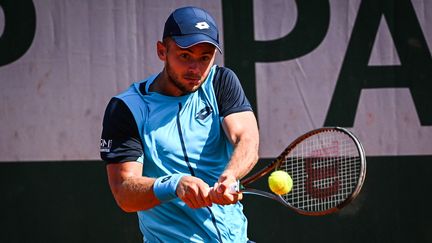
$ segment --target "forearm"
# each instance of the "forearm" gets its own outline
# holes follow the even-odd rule
[[[179,174],[175,174],[157,178],[142,177],[142,164],[135,162],[123,162],[125,163],[109,164],[107,167],[108,176],[110,187],[116,201],[120,208],[127,212],[133,212],[150,209],[162,203],[178,197],[186,203],[190,208],[197,208],[211,205],[211,201],[208,197],[209,187],[204,181],[196,177]]]
[[[223,205],[232,204],[242,199],[242,194],[232,193],[231,187],[235,182],[243,177],[252,170],[256,163],[258,159],[258,135],[254,136],[244,136],[236,142],[234,142],[234,150],[231,158],[227,166],[224,171],[219,178],[218,183],[216,183],[213,189],[210,193],[210,197],[212,202]]]
[[[127,212],[134,212],[142,210],[146,210],[152,208],[160,203],[156,197],[153,191],[153,186],[155,179],[146,177],[129,177],[124,180],[117,185],[113,187],[116,192],[113,192],[116,201],[120,208]]]
[[[242,112],[238,113],[235,113],[225,117],[223,125],[228,138],[234,147],[234,151],[226,168],[222,175],[233,175],[236,180],[240,179],[253,169],[258,160],[259,134],[256,120],[254,114],[251,112]]]
[[[114,197],[120,208],[127,212],[132,212],[149,209],[159,204],[160,203],[153,191],[153,185],[156,178],[142,177],[142,164],[137,162],[125,162],[123,163],[115,163],[107,165],[107,172],[109,184]]]
[[[257,137],[251,136],[246,136],[238,140],[234,145],[234,150],[231,158],[225,170],[222,174],[223,175],[229,174],[235,176],[236,180],[240,179],[250,172],[258,161],[258,148],[259,146]]]

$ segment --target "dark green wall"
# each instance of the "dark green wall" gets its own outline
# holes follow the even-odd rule
[[[432,242],[432,212],[427,208],[430,204],[428,195],[432,186],[432,181],[429,174],[432,169],[432,156],[422,156],[416,157],[402,156],[400,157],[368,157],[368,170],[364,187],[358,198],[345,209],[333,215],[321,217],[313,217],[298,215],[275,202],[260,197],[249,195],[243,200],[249,221],[249,237],[258,242],[425,242]],[[95,161],[81,162],[56,162],[0,163],[0,207],[2,211],[0,218],[0,242],[141,242],[141,236],[138,228],[136,215],[122,212],[116,205],[108,188],[104,163]],[[265,182],[254,186],[265,188]]]
[[[108,186],[103,162],[43,162],[21,163],[0,163],[0,207],[2,211],[0,218],[0,242],[71,242],[140,242],[141,238],[136,220],[136,214],[123,213],[116,205]]]

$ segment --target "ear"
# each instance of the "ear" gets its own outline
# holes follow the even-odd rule
[[[166,59],[167,49],[165,45],[160,41],[158,41],[157,44],[157,54],[160,60],[165,61]]]

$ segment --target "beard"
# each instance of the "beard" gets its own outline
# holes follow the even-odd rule
[[[194,92],[200,88],[203,83],[204,82],[200,82],[198,85],[192,86],[188,85],[179,81],[180,79],[180,75],[174,72],[169,63],[170,62],[166,62],[165,68],[167,73],[168,78],[170,83],[174,85],[177,89],[181,91],[183,95],[185,95]],[[197,79],[201,80],[201,76],[199,75],[194,74],[190,73],[185,73],[187,74],[181,76],[186,79]]]

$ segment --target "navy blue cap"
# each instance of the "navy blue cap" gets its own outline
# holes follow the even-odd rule
[[[203,9],[195,7],[183,7],[175,10],[168,18],[165,24],[163,38],[170,37],[174,40],[179,47],[183,48],[187,48],[200,43],[210,43],[217,47],[220,52],[221,52],[219,44],[219,35],[217,25],[215,21],[211,15]]]

